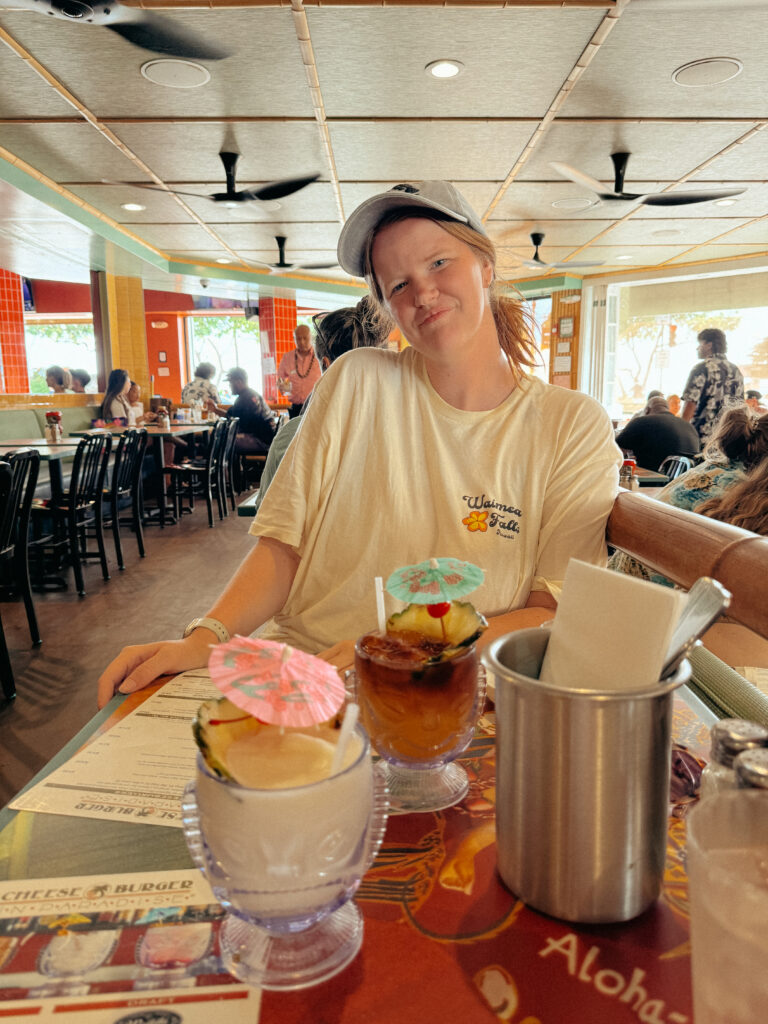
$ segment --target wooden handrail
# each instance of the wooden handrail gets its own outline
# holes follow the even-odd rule
[[[607,542],[637,559],[654,571],[661,573],[687,589],[701,576],[712,576],[734,595],[727,615],[768,639],[768,539],[695,513],[685,511],[633,492],[622,492],[617,498],[608,521]]]

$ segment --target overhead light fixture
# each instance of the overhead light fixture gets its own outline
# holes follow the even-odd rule
[[[663,238],[670,238],[680,236],[682,232],[678,229],[673,229],[660,229],[652,232],[652,237]]]
[[[582,211],[588,209],[597,204],[596,202],[584,197],[568,197],[556,200],[551,203],[552,208],[567,209],[573,211]]]
[[[441,59],[430,62],[425,68],[425,72],[439,79],[449,79],[457,76],[464,70],[464,66],[462,62],[452,59]]]
[[[736,58],[723,57],[696,60],[683,65],[675,70],[672,74],[673,81],[680,86],[694,88],[712,86],[722,84],[732,79],[741,73],[743,66],[742,62]]]
[[[736,204],[737,200],[733,198],[726,198],[719,200],[715,201],[714,205],[717,205],[723,207],[728,207]]]
[[[163,58],[150,61],[142,65],[140,69],[142,76],[154,84],[177,89],[193,89],[206,84],[210,81],[211,75],[207,68],[194,62],[180,59]]]
[[[222,258],[217,258],[215,262],[219,264],[230,264],[233,262],[231,258],[225,257],[220,257]]]
[[[632,260],[633,256],[628,254],[623,254],[615,257],[615,261],[628,261]]]
[[[121,204],[121,208],[127,211],[136,212],[142,211],[146,209],[144,205],[136,203],[127,203]]]

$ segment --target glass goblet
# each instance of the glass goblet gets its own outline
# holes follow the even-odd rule
[[[339,773],[305,785],[280,789],[249,789],[211,774],[202,756],[198,756],[196,780],[186,788],[182,804],[185,836],[193,859],[208,880],[227,913],[220,932],[222,964],[237,979],[270,990],[302,989],[326,980],[344,968],[361,949],[363,918],[351,898],[380,847],[386,826],[388,799],[382,771],[373,764],[366,732],[358,724],[353,737],[359,748],[351,764]]]
[[[441,661],[414,661],[379,634],[369,634],[359,640],[355,649],[354,687],[362,721],[371,738],[374,749],[384,759],[387,785],[390,795],[390,813],[440,810],[458,803],[466,795],[469,786],[468,773],[454,760],[470,743],[485,701],[485,675],[473,644],[454,657]]]

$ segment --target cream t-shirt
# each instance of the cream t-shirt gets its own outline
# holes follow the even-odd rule
[[[342,640],[352,640],[376,626],[374,578],[434,556],[453,556],[483,567],[486,581],[467,598],[487,616],[523,607],[533,589],[558,595],[569,558],[605,565],[605,523],[617,492],[621,453],[614,443],[612,423],[604,409],[589,396],[548,385],[528,376],[498,408],[480,412],[459,410],[446,403],[431,386],[422,357],[411,347],[399,353],[375,349],[356,350],[343,356],[323,375],[249,532],[279,540],[294,549],[301,559],[287,602],[264,633],[313,653]],[[403,606],[388,596],[387,613]]]

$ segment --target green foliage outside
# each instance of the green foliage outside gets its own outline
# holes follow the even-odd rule
[[[88,389],[95,392],[97,371],[95,335],[91,323],[29,323],[25,324],[25,338],[31,394],[46,394],[50,391],[45,380],[45,369],[53,364],[67,368],[83,368],[93,377]]]
[[[236,365],[244,368],[248,374],[250,386],[260,392],[262,379],[260,334],[258,319],[246,320],[242,317],[226,316],[194,316],[188,318],[190,349],[192,368],[201,362],[210,362],[217,368],[213,380],[222,394],[228,393],[228,382],[224,380],[224,374]]]

